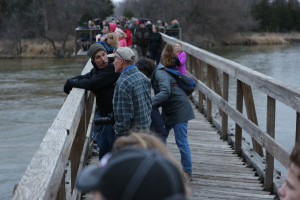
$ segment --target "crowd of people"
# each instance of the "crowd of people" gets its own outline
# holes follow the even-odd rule
[[[90,72],[84,75],[78,75],[68,79],[64,86],[64,92],[69,94],[72,88],[80,88],[92,91],[96,97],[96,112],[94,133],[93,137],[97,141],[99,154],[99,165],[84,168],[77,178],[76,184],[77,188],[83,191],[94,191],[94,199],[98,200],[127,199],[176,199],[181,200],[186,199],[188,192],[187,184],[192,180],[192,159],[187,135],[188,121],[194,118],[194,113],[188,97],[182,89],[178,87],[176,79],[166,72],[166,68],[177,70],[182,74],[186,74],[186,55],[179,41],[175,46],[168,44],[162,49],[162,40],[158,29],[161,24],[153,25],[146,20],[138,20],[133,18],[132,23],[103,23],[103,31],[101,35],[96,36],[95,43],[89,47],[88,52],[93,68]],[[291,162],[286,183],[279,191],[283,199],[300,199],[300,148],[296,146],[291,156]],[[181,158],[180,164],[175,160],[166,148],[167,139],[171,129],[173,129],[177,146],[180,152]],[[132,49],[136,45],[139,60]],[[151,96],[151,86],[155,94]]]
[[[78,75],[68,79],[64,86],[65,93],[69,94],[73,88],[80,88],[92,91],[96,97],[96,112],[94,134],[95,139],[98,143],[99,157],[100,162],[106,159],[107,155],[114,151],[113,146],[118,144],[117,141],[128,141],[129,137],[150,139],[142,134],[155,137],[158,142],[148,141],[143,142],[143,144],[149,142],[153,145],[156,144],[165,148],[167,138],[170,130],[174,128],[176,142],[181,154],[181,166],[168,156],[165,149],[163,154],[172,164],[180,175],[178,180],[184,184],[191,181],[192,175],[192,163],[190,150],[187,137],[187,130],[188,120],[194,118],[194,114],[190,103],[187,96],[182,89],[174,85],[175,86],[169,87],[177,81],[161,67],[157,67],[156,62],[156,58],[151,59],[142,56],[138,59],[131,47],[121,47],[116,39],[117,34],[107,32],[104,39],[101,39],[89,47],[88,52],[93,68],[90,72],[84,75]],[[172,61],[179,60],[172,45],[173,54],[169,54],[163,55],[162,60],[166,59],[169,60],[168,56],[172,56]],[[187,191],[181,186],[176,194],[180,199],[184,199]],[[161,46],[154,46],[151,47],[153,55]],[[131,132],[140,132],[140,136],[132,135]],[[151,86],[154,90],[155,95],[151,97]],[[172,63],[173,69],[177,64],[181,67],[180,60],[178,64]],[[162,113],[157,109],[162,106]],[[131,138],[129,143],[136,143]],[[135,42],[143,48],[142,43]],[[176,195],[171,192],[169,195]],[[155,30],[155,34],[160,34]],[[137,146],[133,144],[127,146]],[[153,25],[153,29],[157,28]]]
[[[83,29],[96,30],[100,30],[101,33],[93,35],[92,41],[100,43],[107,48],[108,53],[111,53],[111,50],[114,50],[119,47],[127,47],[136,48],[138,53],[139,57],[146,56],[156,61],[156,65],[159,63],[162,50],[162,38],[160,32],[164,32],[164,30],[175,30],[180,28],[178,20],[174,19],[169,27],[167,23],[163,23],[161,20],[157,20],[156,24],[150,20],[146,19],[138,19],[133,17],[130,21],[124,17],[120,17],[116,21],[115,19],[105,20],[100,23],[99,21],[95,22],[89,19],[88,25],[84,25],[81,27],[77,27],[77,30]],[[82,41],[89,41],[90,33],[82,33],[79,40]],[[173,37],[178,38],[178,31],[173,31],[167,34]],[[111,41],[107,41],[113,36],[108,37],[109,32],[110,33],[114,34],[115,38]],[[83,46],[84,50],[87,50],[86,46]]]

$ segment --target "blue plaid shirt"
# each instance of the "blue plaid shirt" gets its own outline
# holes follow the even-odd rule
[[[117,81],[116,86],[114,91],[113,104],[114,118],[115,122],[114,129],[116,135],[128,135],[129,130],[133,128],[137,130],[142,129],[149,129],[151,122],[151,112],[152,108],[151,95],[151,84],[147,77],[138,70],[136,66],[123,72]]]

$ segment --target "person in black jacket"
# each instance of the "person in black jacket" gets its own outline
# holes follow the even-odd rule
[[[64,92],[69,94],[73,87],[80,88],[92,91],[96,97],[96,103],[97,107],[96,112],[96,118],[99,116],[104,117],[108,117],[113,111],[112,101],[114,92],[115,84],[119,77],[121,73],[115,73],[115,68],[113,64],[113,59],[109,60],[107,54],[105,47],[102,45],[97,43],[92,45],[89,49],[89,54],[93,68],[88,74],[76,76],[67,80],[64,86]],[[101,138],[97,137],[98,147],[100,147],[99,154],[99,158],[101,159],[103,155],[111,150],[113,143],[115,139],[115,135],[112,128],[114,124],[105,124],[102,129],[99,135]]]
[[[162,37],[161,35],[158,31],[156,26],[154,24],[152,27],[152,31],[150,35],[149,42],[149,46],[150,58],[155,61],[156,61],[157,66],[159,64],[161,56],[162,41]]]
[[[142,21],[141,20],[139,29],[136,30],[135,37],[135,42],[137,45],[138,58],[139,57],[146,57],[148,48],[149,38],[149,31],[145,26],[145,21]]]

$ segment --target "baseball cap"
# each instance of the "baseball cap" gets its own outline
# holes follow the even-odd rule
[[[127,61],[131,61],[134,62],[135,60],[135,53],[128,47],[120,47],[114,52],[116,53],[110,54],[109,53],[108,57],[118,57],[123,59]]]
[[[185,191],[183,177],[178,167],[170,160],[157,151],[135,147],[128,148],[124,148],[113,153],[106,165],[102,167],[96,166],[89,166],[83,169],[78,175],[75,186],[82,191],[93,191],[97,190],[100,191],[104,198],[108,200],[121,200],[141,199],[146,200],[185,199]]]

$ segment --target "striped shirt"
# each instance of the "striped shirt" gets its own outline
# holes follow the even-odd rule
[[[114,129],[116,136],[127,135],[130,129],[134,129],[138,130],[149,129],[151,122],[151,112],[152,108],[151,95],[151,84],[147,77],[138,70],[136,66],[123,72],[117,81],[116,86],[114,92],[113,102],[114,118],[115,122]]]

